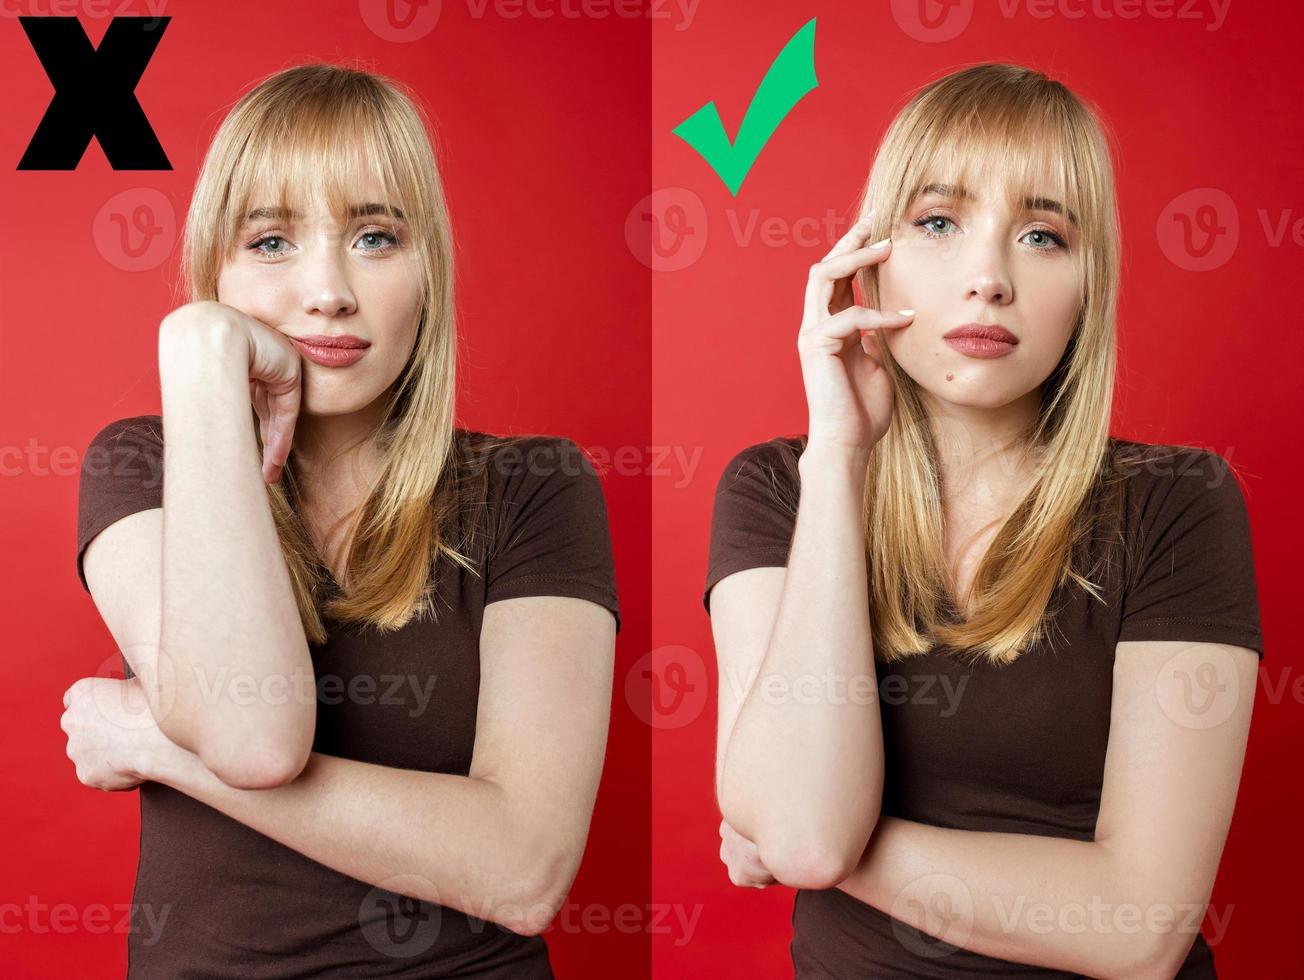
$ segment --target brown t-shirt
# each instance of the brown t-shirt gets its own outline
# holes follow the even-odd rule
[[[148,781],[140,786],[141,818],[140,852],[128,948],[130,977],[188,978],[415,977],[540,978],[552,976],[544,938],[523,936],[450,907],[415,900],[344,875],[163,784]],[[494,600],[531,595],[575,596],[604,605],[620,623],[606,509],[599,477],[578,447],[565,437],[529,436],[490,451],[488,503],[480,517],[492,533],[476,536],[478,578],[448,559],[438,562],[437,621],[421,618],[388,635],[327,621],[328,641],[309,645],[319,692],[314,751],[389,767],[468,775],[474,745],[479,678],[479,637],[484,607]],[[96,434],[82,464],[77,535],[77,569],[84,588],[83,552],[96,533],[129,513],[162,506],[162,421],[158,415],[118,419]],[[459,428],[458,438],[473,444],[485,434]]]
[[[1249,526],[1242,492],[1224,457],[1202,450],[1171,447],[1168,456],[1128,468],[1112,513],[1127,515],[1112,526],[1128,545],[1120,549],[1103,534],[1090,547],[1118,549],[1107,568],[1104,605],[1070,581],[1054,593],[1051,643],[1037,644],[1007,667],[967,666],[938,649],[889,666],[876,661],[885,757],[883,813],[918,822],[969,830],[1094,840],[1108,738],[1115,645],[1122,640],[1185,640],[1235,644],[1263,653]],[[790,950],[797,978],[1001,976],[1049,980],[1073,974],[994,958],[946,944],[835,888],[796,892]],[[729,574],[751,567],[787,565],[800,483],[796,464],[805,438],[790,435],[747,447],[730,459],[716,489],[704,605],[714,584]],[[1211,949],[1199,935],[1179,975],[1183,979],[1214,977]],[[1113,438],[1111,450],[1147,445]]]

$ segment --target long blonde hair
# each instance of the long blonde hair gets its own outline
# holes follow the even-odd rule
[[[278,484],[266,486],[269,503],[308,640],[319,644],[327,638],[323,615],[340,621],[366,623],[383,632],[398,629],[423,610],[434,614],[432,561],[443,555],[473,571],[468,537],[457,538],[452,527],[474,528],[476,523],[452,520],[484,499],[484,462],[462,451],[455,420],[456,343],[452,233],[428,123],[418,104],[398,82],[358,69],[318,62],[290,68],[266,77],[235,104],[219,126],[198,176],[185,226],[181,263],[190,300],[216,300],[218,275],[256,192],[273,195],[272,205],[289,208],[321,187],[333,214],[342,217],[353,202],[350,183],[358,163],[381,182],[387,203],[401,201],[423,293],[415,349],[388,397],[384,425],[373,435],[383,461],[379,477],[353,515],[345,540],[351,542],[346,562],[347,594],[332,588],[332,581],[296,509],[301,489],[293,451]]]
[[[943,544],[943,505],[938,451],[919,386],[887,352],[884,363],[897,392],[893,422],[869,458],[863,511],[875,656],[890,663],[940,647],[967,660],[1007,665],[1047,634],[1056,588],[1069,579],[1103,602],[1101,586],[1089,578],[1101,569],[1080,567],[1091,539],[1118,532],[1118,486],[1127,460],[1109,434],[1116,364],[1115,321],[1119,274],[1119,226],[1109,142],[1096,113],[1061,83],[1026,67],[988,62],[952,72],[920,89],[889,125],[859,199],[857,215],[876,207],[870,242],[890,235],[917,192],[939,172],[946,181],[972,188],[993,177],[1016,213],[1026,196],[1053,196],[1076,218],[1080,247],[1075,251],[1083,294],[1079,314],[1063,357],[1041,389],[1040,412],[1024,448],[1034,476],[1029,489],[1000,528],[976,570],[971,588],[973,612],[966,620],[957,614],[964,601],[951,602]],[[876,267],[870,266],[856,275],[867,305],[878,306]],[[1051,172],[1050,186],[1042,185],[1045,168]]]

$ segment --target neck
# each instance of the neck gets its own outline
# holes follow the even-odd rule
[[[310,506],[326,504],[330,501],[346,501],[345,506],[351,506],[353,499],[362,493],[379,460],[372,439],[382,419],[376,409],[381,406],[370,406],[361,411],[344,415],[315,416],[301,414],[296,423],[294,438],[294,451],[302,501]]]
[[[1026,455],[1029,434],[1036,422],[1039,409],[1039,392],[1035,389],[1020,399],[994,409],[948,403],[925,395],[925,405],[939,457],[944,497],[948,498],[1007,503],[1024,488],[1030,475],[1030,463]]]

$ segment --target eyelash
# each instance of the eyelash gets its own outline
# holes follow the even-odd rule
[[[919,227],[931,238],[940,239],[947,236],[933,231],[927,227],[928,223],[939,219],[949,221],[953,220],[942,213],[928,213],[911,222],[914,226]],[[1036,251],[1050,252],[1059,249],[1067,249],[1067,244],[1063,237],[1057,233],[1045,228],[1033,228],[1027,234],[1037,233],[1045,235],[1055,242],[1056,248],[1034,247]]]
[[[381,248],[364,249],[364,251],[374,254],[381,254],[386,253],[402,245],[402,241],[393,233],[382,230],[370,230],[362,233],[360,237],[377,236],[388,240],[388,244]],[[256,255],[266,259],[274,258],[283,253],[271,253],[262,251],[261,246],[271,241],[285,241],[285,236],[274,234],[264,234],[246,245],[245,248],[251,250]]]

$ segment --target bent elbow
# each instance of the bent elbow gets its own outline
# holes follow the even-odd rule
[[[1170,980],[1179,974],[1194,942],[1194,935],[1177,933],[1159,933],[1154,935],[1149,943],[1136,949],[1131,959],[1116,976],[1139,980]]]
[[[863,853],[863,846],[858,850],[851,846],[834,845],[813,840],[802,840],[767,848],[763,842],[757,842],[760,860],[778,882],[789,887],[808,890],[822,890],[836,887],[853,873]]]
[[[200,754],[202,761],[222,782],[234,788],[245,789],[269,789],[288,784],[297,779],[306,767],[311,754],[311,746],[290,746],[281,740],[271,744],[251,745],[247,742],[238,745],[220,746],[215,750]]]
[[[517,876],[517,886],[513,892],[511,900],[500,904],[495,910],[494,918],[496,922],[515,933],[525,936],[539,935],[547,929],[561,909],[578,869],[578,858],[568,855],[559,854],[539,859],[533,871]]]
[[[278,760],[255,761],[247,758],[232,760],[203,759],[205,766],[225,784],[233,788],[251,790],[270,789],[285,785],[297,779],[304,767]]]
[[[876,806],[855,826],[830,827],[823,821],[816,825],[806,823],[794,828],[790,819],[782,829],[772,826],[758,829],[755,841],[760,861],[778,882],[789,887],[810,890],[821,890],[835,887],[849,877],[860,864],[878,820],[879,813]]]

